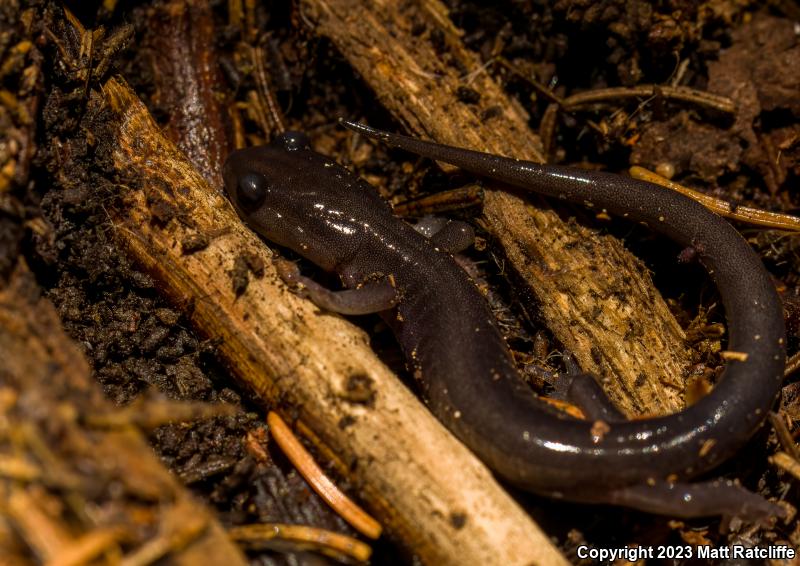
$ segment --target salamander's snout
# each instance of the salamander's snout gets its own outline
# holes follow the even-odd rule
[[[234,160],[232,159],[236,152],[233,152],[226,160],[224,164],[222,173],[224,185],[224,191],[227,195],[229,199],[233,201],[235,197],[235,189],[237,182],[238,175],[234,164]]]

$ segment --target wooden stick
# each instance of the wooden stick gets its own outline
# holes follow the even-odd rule
[[[567,564],[563,557],[516,503],[501,489],[487,469],[451,435],[374,355],[363,332],[339,317],[319,312],[310,302],[294,296],[277,277],[269,249],[242,224],[225,198],[204,181],[160,131],[136,96],[121,82],[111,79],[103,89],[110,117],[94,132],[127,184],[120,186],[120,199],[108,206],[121,242],[168,296],[183,305],[196,329],[220,340],[219,352],[239,378],[277,410],[298,417],[331,452],[339,457],[352,486],[390,533],[402,539],[426,564]],[[231,271],[242,253],[266,266],[261,276],[251,275],[245,290],[233,286]],[[184,256],[182,241],[205,234],[211,242],[203,249]],[[368,401],[348,394],[354,381],[373,392]],[[158,212],[150,210],[150,203],[158,203]]]

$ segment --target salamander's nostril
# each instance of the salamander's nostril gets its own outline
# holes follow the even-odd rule
[[[295,131],[287,131],[277,137],[274,141],[288,151],[292,151],[300,149],[310,149],[310,141],[307,135],[301,132]]]

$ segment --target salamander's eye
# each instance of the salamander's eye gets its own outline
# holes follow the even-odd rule
[[[264,200],[266,196],[267,190],[265,179],[260,175],[253,173],[249,173],[241,176],[238,180],[237,191],[237,195],[241,205],[247,208],[254,208],[260,205]]]

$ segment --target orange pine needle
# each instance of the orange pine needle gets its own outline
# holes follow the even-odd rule
[[[318,495],[324,499],[340,516],[358,531],[368,538],[378,539],[382,531],[381,525],[365,511],[342,492],[336,486],[324,473],[294,434],[289,427],[277,413],[270,411],[267,418],[271,434],[283,452]]]
[[[276,523],[237,526],[228,530],[228,535],[236,542],[250,548],[270,548],[270,541],[283,541],[294,545],[302,549],[308,548],[336,559],[347,557],[360,562],[367,562],[371,556],[372,550],[367,544],[348,536],[322,529],[301,525],[292,525]]]
[[[705,207],[721,216],[734,219],[742,222],[765,227],[793,231],[800,231],[800,218],[792,215],[771,212],[744,206],[733,207],[729,202],[710,196],[681,185],[639,166],[634,166],[629,169],[630,175],[634,178],[657,184],[682,194],[697,201]]]

